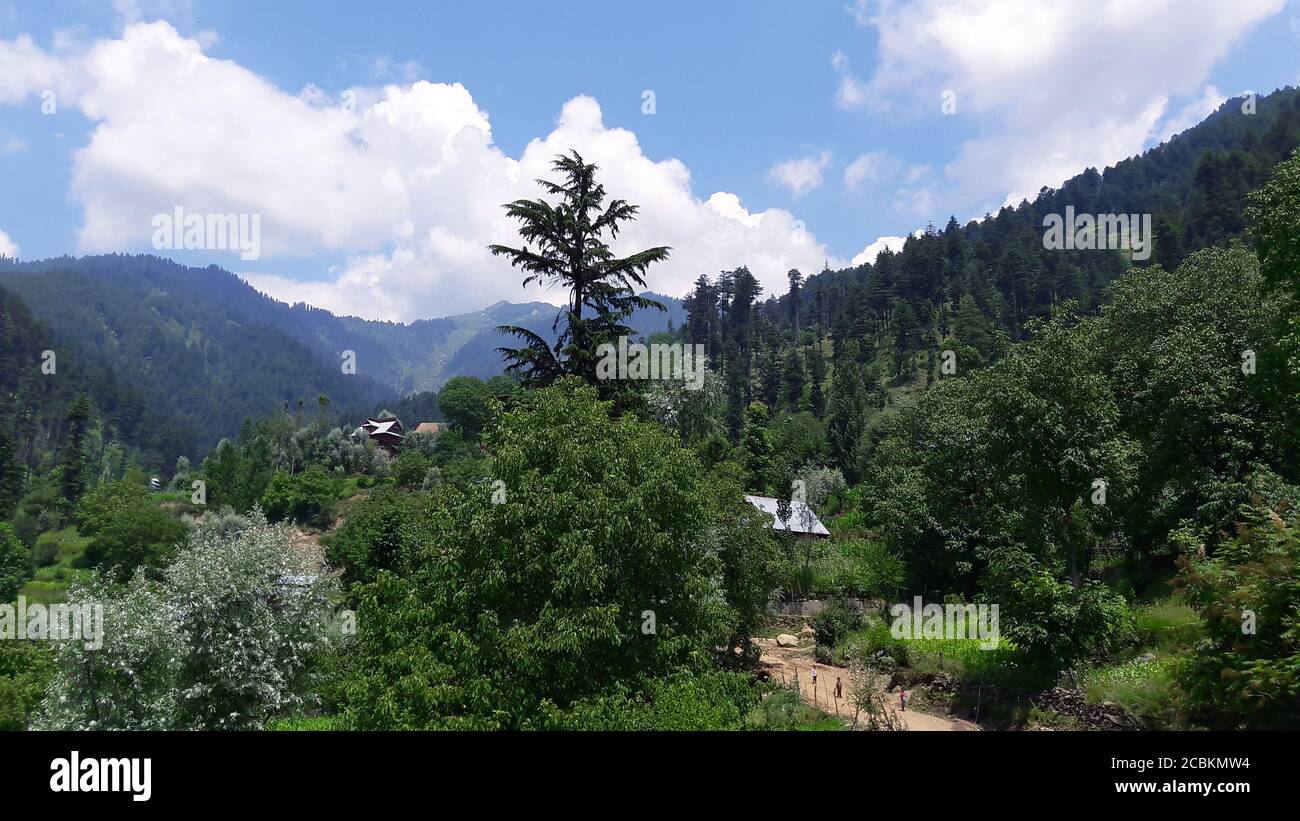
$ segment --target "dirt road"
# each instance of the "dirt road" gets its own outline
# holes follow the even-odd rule
[[[787,684],[797,679],[801,693],[805,702],[829,714],[838,716],[852,722],[855,710],[848,697],[850,677],[848,669],[830,665],[816,664],[817,677],[815,690],[811,673],[814,663],[811,644],[805,637],[797,647],[780,647],[775,639],[755,639],[761,648],[760,665],[768,670],[775,681]],[[963,720],[919,712],[912,708],[898,713],[908,730],[935,731],[956,731],[979,730],[978,725]],[[843,684],[843,696],[837,700],[834,695],[837,676]],[[897,709],[897,694],[887,694],[887,700]]]

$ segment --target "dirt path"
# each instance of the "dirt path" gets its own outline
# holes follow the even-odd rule
[[[797,678],[804,701],[828,714],[836,715],[852,723],[855,710],[848,698],[850,675],[846,668],[816,663],[817,681],[814,689],[811,671],[814,666],[811,644],[807,638],[801,636],[800,646],[780,647],[775,639],[754,639],[761,649],[760,666],[768,670],[775,681],[788,684]],[[956,731],[979,730],[979,726],[967,721],[909,710],[897,714],[904,721],[908,730],[933,731]],[[834,693],[837,676],[843,684],[843,697],[836,699]],[[896,705],[897,695],[893,694],[888,696]]]

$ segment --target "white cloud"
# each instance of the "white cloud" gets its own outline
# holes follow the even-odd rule
[[[868,245],[850,261],[850,265],[855,267],[865,264],[873,264],[880,253],[887,249],[895,253],[901,250],[907,238],[896,236],[881,236]]]
[[[111,0],[119,23],[127,25],[139,22],[145,19],[160,19],[175,20],[179,18],[194,18],[198,4],[195,0]]]
[[[1227,98],[1214,85],[1208,85],[1203,90],[1201,95],[1181,109],[1177,114],[1167,117],[1159,126],[1159,134],[1157,142],[1163,142],[1189,128],[1193,127],[1219,108]]]
[[[463,85],[424,82],[349,89],[335,98],[314,87],[288,94],[237,63],[208,57],[200,41],[183,37],[168,23],[128,25],[120,39],[104,40],[70,53],[46,53],[26,37],[0,42],[0,104],[21,102],[44,88],[58,89],[59,105],[78,108],[94,125],[88,143],[74,153],[71,196],[85,212],[78,236],[80,252],[148,249],[154,215],[182,206],[187,213],[260,213],[262,257],[245,275],[252,284],[283,300],[304,300],[340,313],[401,320],[473,310],[501,299],[560,298],[559,293],[521,290],[522,275],[486,252],[486,244],[519,242],[515,223],[506,218],[500,204],[541,193],[532,180],[551,176],[550,161],[572,147],[600,166],[600,177],[610,194],[640,205],[641,216],[618,235],[616,253],[662,244],[673,246],[672,259],[650,271],[649,286],[664,293],[684,294],[698,275],[747,264],[769,290],[784,290],[786,270],[841,263],[787,210],[751,211],[727,191],[697,197],[687,168],[677,159],[652,160],[644,154],[633,131],[605,126],[596,100],[578,96],[567,102],[550,132],[531,141],[517,158],[494,145],[489,117]],[[323,280],[305,283],[275,274],[275,258],[323,254],[342,260]],[[214,262],[230,264],[238,257],[213,253]]]
[[[20,248],[4,231],[0,231],[0,256],[12,258],[17,258]]]
[[[417,62],[413,61],[396,61],[387,55],[375,58],[371,66],[371,73],[374,78],[381,81],[396,81],[409,84],[426,77],[428,73],[426,68]]]
[[[859,0],[850,10],[860,24],[874,28],[878,34],[877,63],[868,80],[854,76],[842,54],[832,60],[841,80],[835,101],[845,107],[940,117],[941,94],[950,88],[956,95],[957,117],[969,117],[981,128],[945,170],[952,207],[960,211],[1004,196],[1007,203],[1034,196],[1042,185],[1054,186],[1089,166],[1101,168],[1138,152],[1156,132],[1170,99],[1199,94],[1212,67],[1257,24],[1280,11],[1286,0],[1150,0],[1141,4],[1117,0],[1080,3],[1073,0],[923,0],[913,3]]]
[[[886,152],[878,151],[864,153],[851,162],[844,170],[843,178],[845,187],[851,190],[858,190],[866,183],[875,183],[896,170],[897,162],[890,157]]]
[[[849,60],[843,52],[837,51],[832,55],[831,64],[840,77],[840,83],[837,89],[835,100],[839,107],[849,110],[867,105],[871,98],[871,92],[854,74],[851,68]]]
[[[0,155],[12,153],[18,153],[27,150],[28,146],[26,142],[19,137],[8,132],[0,128]]]
[[[823,172],[829,165],[831,156],[829,151],[823,150],[817,154],[778,162],[768,170],[768,180],[788,189],[796,199],[801,198],[821,185],[823,181]]]

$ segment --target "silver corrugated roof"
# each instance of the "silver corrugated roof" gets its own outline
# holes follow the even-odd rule
[[[791,500],[791,513],[788,521],[784,522],[780,521],[778,515],[778,502],[776,498],[751,495],[746,495],[745,499],[756,508],[772,516],[774,530],[786,530],[796,533],[824,536],[830,536],[829,532],[807,504],[796,500]]]

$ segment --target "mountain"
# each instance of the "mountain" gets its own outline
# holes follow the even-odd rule
[[[176,265],[150,257],[105,256],[76,259],[68,258],[0,266],[0,286],[48,330],[49,344],[62,367],[47,380],[81,382],[76,389],[88,392],[115,437],[174,459],[176,455],[201,456],[222,438],[234,435],[245,419],[258,418],[287,405],[296,412],[300,403],[315,413],[320,395],[330,398],[334,414],[363,415],[394,392],[364,373],[351,375],[287,331],[254,320],[231,305],[175,283]],[[41,361],[30,351],[6,352],[16,368],[36,369]],[[98,377],[78,381],[76,367]],[[194,269],[194,278],[202,280],[213,271]]]
[[[0,259],[0,286],[5,292],[5,329],[38,324],[41,338],[84,378],[77,381],[95,400],[115,434],[146,449],[164,454],[201,456],[222,438],[235,435],[244,419],[261,417],[285,406],[316,414],[318,396],[328,397],[333,419],[354,419],[415,392],[435,390],[454,375],[489,377],[503,372],[502,356],[496,348],[514,341],[495,329],[504,324],[524,325],[550,339],[557,308],[545,303],[498,303],[476,312],[403,324],[340,316],[302,304],[290,305],[265,296],[233,274],[219,267],[193,268],[156,256],[114,254],[18,262]],[[661,296],[669,312],[641,312],[628,323],[647,336],[685,319],[679,301]],[[40,348],[17,350],[6,350],[6,364],[14,373],[39,365]],[[39,437],[58,427],[62,410],[48,402]],[[355,374],[343,373],[344,353],[355,354]],[[34,342],[38,335],[14,331],[15,335]]]
[[[900,253],[882,252],[875,263],[812,275],[803,283],[798,306],[799,327],[818,326],[860,336],[864,323],[888,335],[898,361],[929,346],[928,338],[948,336],[964,297],[970,297],[983,320],[968,311],[968,317],[999,327],[1014,339],[1021,337],[1025,319],[1046,315],[1053,305],[1072,298],[1087,312],[1099,306],[1104,287],[1132,265],[1159,264],[1171,270],[1194,250],[1244,241],[1246,194],[1263,183],[1272,169],[1300,146],[1300,89],[1287,87],[1248,102],[1244,97],[1228,100],[1201,123],[1142,153],[1101,171],[1090,167],[1055,189],[1045,188],[1033,199],[962,225],[952,218],[942,230],[931,226],[919,236],[909,237]],[[1142,261],[1126,251],[1049,250],[1044,244],[1044,217],[1064,213],[1068,206],[1077,213],[1150,215],[1155,248],[1150,258]],[[794,316],[789,294],[769,297],[762,311],[775,324],[789,330]],[[695,317],[693,336],[707,336],[705,317]]]

